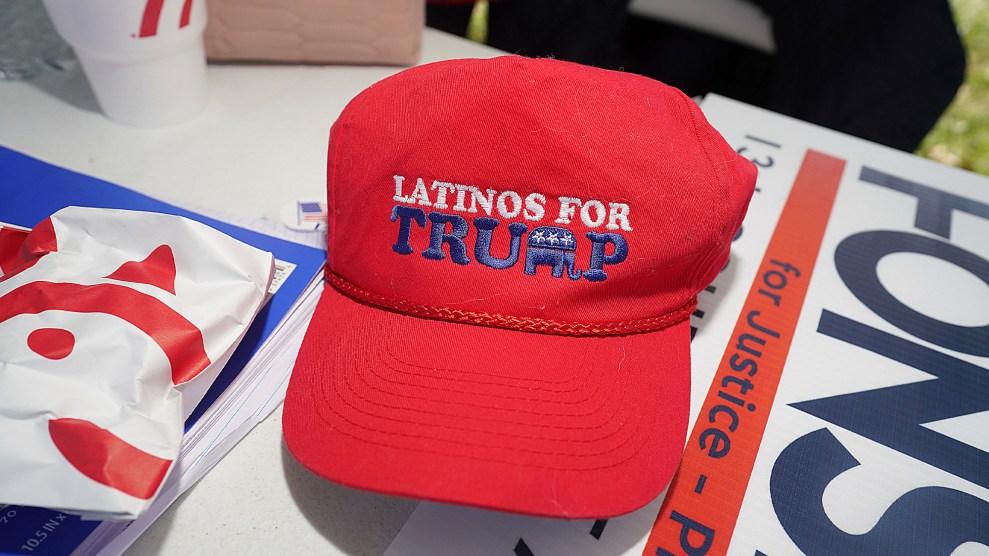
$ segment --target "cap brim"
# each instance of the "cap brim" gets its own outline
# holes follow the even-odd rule
[[[575,518],[605,518],[630,512],[653,500],[670,481],[682,454],[688,421],[690,380],[689,320],[655,332],[605,337],[573,337],[523,332],[409,316],[357,302],[327,285],[306,335],[287,391],[282,426],[288,449],[301,464],[319,476],[344,485],[382,493],[540,516]]]

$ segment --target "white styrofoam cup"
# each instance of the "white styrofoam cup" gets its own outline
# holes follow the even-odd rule
[[[104,115],[122,124],[145,127],[170,125],[187,121],[202,111],[207,102],[205,59],[202,36],[206,23],[206,0],[44,0],[44,4],[58,32],[73,47]]]

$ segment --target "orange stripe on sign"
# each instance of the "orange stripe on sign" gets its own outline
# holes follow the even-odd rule
[[[671,484],[644,551],[646,555],[688,555],[723,554],[727,551],[788,353],[833,204],[845,161],[809,149],[806,154],[792,188],[690,437],[680,466]]]

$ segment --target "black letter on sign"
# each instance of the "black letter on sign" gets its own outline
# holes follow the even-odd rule
[[[989,488],[989,453],[927,428],[921,424],[989,410],[989,382],[986,378],[986,369],[824,310],[819,323],[818,332],[938,377],[934,379],[791,404],[791,406],[934,466],[985,488]]]
[[[917,201],[917,211],[914,226],[949,240],[950,235],[952,211],[956,210],[989,220],[989,205],[917,183],[864,166],[859,177],[863,181],[886,187],[916,197]]]
[[[809,556],[840,554],[919,554],[934,556],[947,556],[964,542],[975,542],[989,545],[989,503],[967,493],[944,487],[921,487],[906,493],[892,503],[872,529],[861,535],[848,534],[834,525],[825,512],[822,495],[829,483],[840,474],[860,464],[827,429],[820,429],[800,437],[783,450],[773,467],[770,489],[773,506],[781,525],[798,548]]]
[[[690,556],[702,556],[706,554],[712,545],[715,531],[710,528],[683,515],[676,511],[671,511],[670,519],[681,524],[681,529],[679,539],[681,549]],[[689,538],[690,532],[697,532],[701,538],[700,544],[696,546],[691,543]],[[657,556],[673,556],[671,553],[662,548],[658,548],[656,552]]]
[[[835,252],[835,264],[842,281],[860,301],[885,320],[909,334],[949,349],[979,356],[989,356],[989,324],[976,327],[961,326],[943,322],[923,314],[903,304],[883,286],[876,271],[879,260],[889,254],[907,252],[926,255],[946,261],[968,271],[983,281],[989,294],[989,261],[959,247],[936,239],[899,231],[870,231],[856,234],[847,238],[840,243]]]

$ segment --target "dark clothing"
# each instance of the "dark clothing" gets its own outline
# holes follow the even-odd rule
[[[778,48],[766,102],[770,109],[904,150],[914,150],[954,97],[964,78],[965,54],[947,2],[943,0],[832,0],[825,2],[795,2],[775,0],[752,0],[773,18],[773,34]]]
[[[626,14],[628,0],[504,0],[490,4],[489,45],[526,56],[545,56],[644,74],[679,88],[691,96],[714,92],[906,151],[914,151],[954,97],[965,76],[965,53],[946,0],[823,0],[815,3],[786,0],[749,0],[772,18],[776,52],[773,56],[722,39]],[[426,21],[442,27],[458,8],[461,20],[445,29],[463,34],[470,11],[469,6],[430,6]]]

